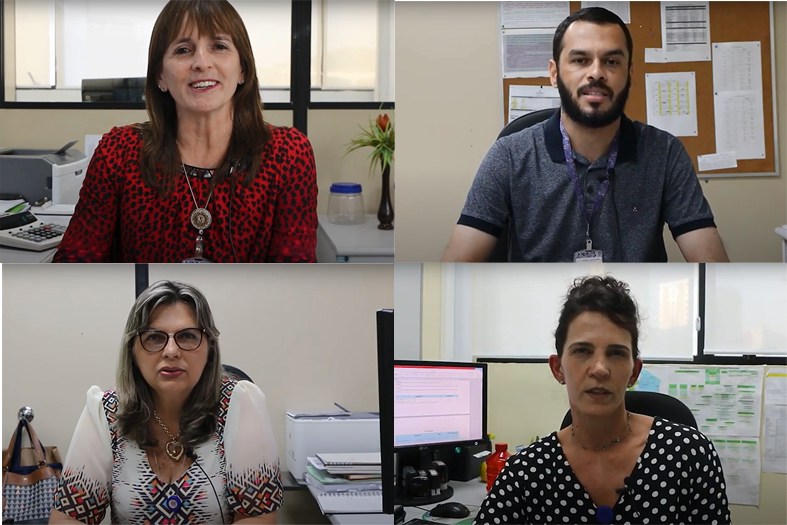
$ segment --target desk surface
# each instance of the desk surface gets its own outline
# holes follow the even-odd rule
[[[379,222],[376,215],[368,215],[365,223],[358,225],[339,225],[331,223],[326,215],[318,215],[319,227],[324,231],[338,256],[384,256],[393,257],[395,245],[394,241],[395,235],[394,230],[383,231],[377,228]]]
[[[393,525],[394,521],[394,516],[391,514],[339,514],[327,516],[333,525]]]
[[[57,248],[53,248],[45,251],[34,251],[0,246],[0,263],[36,263],[51,262]],[[52,223],[60,225],[67,226],[72,216],[38,214],[37,216],[43,223]]]
[[[453,495],[449,500],[440,503],[455,502],[461,503],[470,509],[470,516],[461,520],[456,520],[450,519],[442,520],[438,518],[431,517],[429,521],[434,521],[437,523],[450,523],[458,525],[470,524],[475,517],[486,495],[486,484],[481,482],[480,478],[476,478],[467,482],[455,481],[449,481],[449,485],[454,491]],[[430,504],[417,507],[405,507],[405,523],[414,518],[423,518],[426,512],[422,509],[430,510],[439,504]]]

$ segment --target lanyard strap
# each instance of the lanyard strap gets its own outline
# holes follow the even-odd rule
[[[611,178],[611,174],[615,167],[619,148],[619,140],[620,130],[615,134],[608,153],[606,169],[607,176],[601,184],[593,205],[592,211],[588,212],[585,206],[584,195],[579,178],[574,160],[573,151],[570,144],[570,140],[561,119],[560,122],[560,129],[562,136],[563,149],[565,155],[568,174],[574,184],[574,188],[580,207],[583,216],[586,220],[587,224],[587,238],[590,238],[589,233],[591,221],[599,209],[604,198],[608,190]]]

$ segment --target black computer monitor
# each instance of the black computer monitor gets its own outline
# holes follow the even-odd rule
[[[404,490],[404,478],[413,475],[420,478],[431,469],[432,461],[442,459],[436,452],[447,447],[470,445],[476,446],[485,442],[487,435],[487,363],[407,361],[396,360],[394,364],[393,390],[394,396],[393,444],[398,460],[395,500],[397,504],[412,505],[435,503],[449,499],[453,494],[451,487],[436,490],[432,486],[425,497],[422,491],[416,498],[411,491]],[[416,484],[424,481],[419,479]]]
[[[394,413],[393,390],[394,316],[394,310],[378,310],[377,315],[378,383],[378,388],[380,427],[381,475],[383,489],[382,506],[382,513],[389,514],[394,514],[394,461],[393,438],[393,421]]]

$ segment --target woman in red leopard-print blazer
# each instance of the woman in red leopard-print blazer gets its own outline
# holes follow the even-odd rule
[[[264,122],[255,65],[248,34],[238,14],[227,1],[192,0],[168,2],[154,26],[149,52],[146,101],[150,122],[114,128],[102,138],[91,160],[73,218],[55,256],[55,262],[315,262],[317,188],[314,155],[308,139],[296,129],[271,126]]]

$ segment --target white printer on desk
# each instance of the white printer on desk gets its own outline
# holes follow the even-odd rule
[[[88,167],[89,159],[77,149],[68,149],[77,142],[73,141],[58,150],[7,148],[0,149],[0,193],[21,194],[32,204],[47,196],[55,205],[73,205],[77,203],[81,187]]]
[[[375,413],[359,412],[344,415],[338,414],[323,414],[289,411],[286,415],[286,468],[299,483],[304,483],[303,475],[306,471],[307,457],[322,453],[357,452],[380,452],[379,423],[379,415]]]

